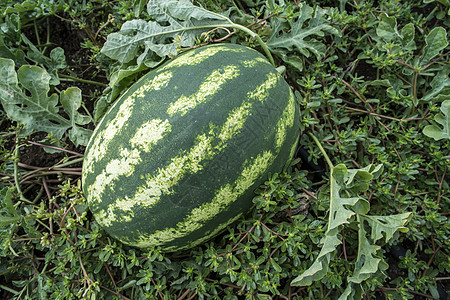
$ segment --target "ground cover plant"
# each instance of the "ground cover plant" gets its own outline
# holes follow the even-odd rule
[[[450,288],[449,201],[450,79],[449,48],[450,3],[446,1],[364,1],[263,1],[253,0],[147,1],[5,0],[0,5],[0,157],[0,298],[5,299],[403,299],[444,299]],[[84,148],[94,128],[105,111],[130,84],[148,71],[189,48],[220,42],[241,44],[258,50],[284,72],[284,77],[294,91],[301,113],[301,136],[296,157],[285,173],[272,174],[255,193],[254,209],[215,239],[187,251],[166,254],[157,248],[143,250],[124,245],[108,236],[94,220],[81,191],[80,179]]]

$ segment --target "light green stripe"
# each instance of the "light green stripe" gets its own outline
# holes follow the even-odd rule
[[[206,233],[205,236],[197,240],[192,242],[192,246],[190,245],[186,245],[188,246],[184,248],[189,248],[193,246],[199,245],[206,241],[210,239],[219,233],[227,227],[243,216],[243,213],[240,213],[226,222],[212,229],[214,230],[211,231]]]
[[[237,180],[231,184],[227,184],[219,189],[215,197],[210,202],[206,203],[199,207],[192,210],[190,214],[183,221],[178,223],[175,228],[168,228],[143,237],[136,245],[143,247],[154,245],[161,245],[186,236],[204,226],[206,222],[210,220],[234,202],[255,183],[255,181],[263,175],[274,159],[272,152],[268,151],[264,151],[249,163]]]
[[[262,102],[269,96],[269,93],[270,89],[274,87],[278,83],[281,76],[279,73],[269,73],[265,82],[259,86],[254,90],[250,92],[249,91],[248,97],[251,98],[256,99]]]
[[[190,110],[194,109],[198,105],[207,101],[209,96],[216,94],[226,82],[238,76],[239,74],[239,70],[235,65],[230,65],[219,69],[212,72],[200,86],[198,91],[192,95],[188,97],[184,96],[181,97],[170,105],[167,112],[170,116],[172,116],[177,113],[184,115]]]
[[[161,70],[165,70],[171,68],[175,68],[185,66],[189,66],[196,65],[216,54],[219,52],[244,52],[249,50],[247,49],[242,49],[238,48],[234,49],[228,47],[220,46],[213,47],[207,47],[203,49],[198,52],[194,51],[187,52],[180,56],[175,58],[161,68]]]
[[[276,130],[277,130],[275,138],[275,146],[277,149],[281,147],[287,136],[287,130],[292,127],[294,123],[295,113],[295,104],[296,106],[294,95],[292,91],[290,91],[290,96],[288,104],[284,111],[283,111],[281,119],[277,122]]]
[[[158,90],[166,86],[172,77],[173,76],[172,72],[168,71],[160,73],[151,79],[150,79],[146,82],[140,85],[140,87],[134,92],[132,96],[137,98],[141,98],[145,96],[145,92],[149,91]]]
[[[295,152],[297,149],[299,139],[299,135],[293,144],[290,150],[289,158],[289,162],[293,159]]]
[[[109,144],[122,128],[132,114],[134,105],[135,99],[131,97],[129,97],[120,105],[119,110],[115,117],[108,122],[104,127],[105,129],[98,133],[95,138],[85,158],[83,167],[84,167],[83,173],[86,174],[93,172],[94,163],[99,160],[105,155],[108,148]]]
[[[137,131],[130,141],[132,148],[141,148],[144,152],[149,152],[153,145],[157,143],[165,134],[171,130],[171,126],[168,120],[163,121],[159,119],[154,119],[143,124]]]
[[[94,163],[102,159],[106,153],[109,144],[112,140],[120,131],[124,125],[125,125],[132,114],[136,98],[143,96],[144,91],[158,90],[166,86],[172,77],[172,72],[165,72],[156,76],[148,82],[144,84],[135,92],[124,100],[120,106],[116,116],[103,126],[105,129],[98,133],[94,131],[95,138],[84,160],[84,168],[83,173],[84,177],[93,171]],[[119,103],[118,101],[113,107]],[[96,127],[99,128],[101,124]]]
[[[111,207],[107,207],[109,208],[106,210],[102,210],[94,214],[94,216],[98,224],[103,227],[105,226],[109,226],[113,223],[111,222],[118,221],[114,219],[114,214]],[[131,221],[131,217],[129,217],[130,222]],[[126,220],[123,218],[122,216],[122,220]]]
[[[242,62],[244,66],[244,67],[251,68],[255,67],[258,63],[265,63],[269,65],[271,65],[269,61],[262,57],[257,57],[257,58],[246,60]]]
[[[223,142],[225,142],[232,138],[234,135],[242,129],[247,118],[250,113],[250,110],[252,106],[252,103],[246,102],[241,106],[233,110],[227,119],[219,134],[219,139]]]
[[[167,120],[163,121],[156,119],[145,123],[139,128],[131,140],[132,150],[122,148],[120,151],[120,159],[114,159],[109,162],[104,169],[95,179],[94,183],[88,187],[89,199],[90,204],[99,203],[105,188],[113,181],[118,179],[121,176],[130,176],[133,172],[137,164],[141,162],[140,154],[142,150],[146,152],[150,151],[151,147],[157,143],[166,134],[171,131],[171,126]]]

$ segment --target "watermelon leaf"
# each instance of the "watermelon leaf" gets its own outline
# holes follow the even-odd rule
[[[423,54],[420,62],[420,66],[424,66],[428,64],[434,58],[439,54],[441,50],[445,49],[448,45],[447,37],[447,33],[445,29],[441,27],[437,27],[430,31],[430,33],[425,37],[426,45],[423,50]]]
[[[287,63],[298,67],[298,59],[295,59],[296,56],[290,56],[287,52],[295,50],[308,58],[311,52],[319,59],[325,55],[326,46],[312,36],[323,37],[325,32],[339,36],[340,32],[329,24],[325,17],[326,10],[317,7],[314,9],[307,5],[300,3],[300,15],[296,21],[288,20],[275,19],[272,32],[267,44],[270,50],[278,55]]]
[[[428,125],[424,128],[423,132],[425,135],[434,139],[437,141],[445,138],[450,139],[450,100],[446,100],[442,102],[440,109],[442,113],[435,114],[434,121],[442,126],[443,128],[437,125]]]
[[[71,124],[71,128],[69,131],[69,138],[73,141],[75,145],[87,145],[88,142],[91,135],[91,131],[87,129],[77,126],[77,124],[82,125],[88,124],[90,121],[89,117],[81,114],[77,111],[81,105],[82,98],[80,89],[76,87],[70,87],[60,93],[60,101],[64,110],[68,114]]]
[[[139,1],[135,1],[135,3],[133,9],[135,17],[138,18],[142,11],[144,10],[145,6],[146,0],[137,0]]]
[[[377,251],[382,248],[375,243],[384,237],[384,242],[386,243],[392,240],[396,231],[405,232],[409,230],[405,227],[404,227],[411,217],[411,213],[400,214],[387,216],[378,216],[362,215],[358,217],[359,222],[358,226],[359,232],[358,238],[359,242],[358,250],[359,249],[356,261],[356,267],[352,276],[348,278],[348,283],[359,283],[370,278],[375,272],[386,270],[388,266],[381,258],[377,257]],[[371,230],[369,239],[366,234],[365,223]]]
[[[91,131],[90,131],[77,126],[89,123],[89,119],[76,111],[81,106],[81,92],[78,88],[74,87],[68,89],[62,93],[61,100],[62,107],[70,118],[68,119],[59,114],[60,106],[58,106],[58,97],[55,93],[48,96],[50,85],[51,76],[42,68],[35,66],[23,65],[16,74],[14,60],[0,58],[0,76],[5,80],[0,82],[0,100],[9,118],[25,125],[27,129],[42,131],[53,134],[56,138],[60,139],[65,132],[70,128],[69,136],[76,145],[85,144],[90,137]],[[24,88],[27,92],[23,91]]]
[[[49,83],[55,86],[60,84],[60,80],[58,74],[58,69],[63,69],[67,67],[66,62],[64,51],[61,47],[57,47],[51,50],[49,57],[45,56],[23,33],[21,37],[24,42],[30,49],[27,53],[27,58],[35,62],[39,65],[44,66],[48,72],[51,78]]]
[[[432,98],[438,97],[447,93],[450,91],[450,65],[446,65],[442,67],[442,69],[438,72],[437,72],[433,79],[430,83],[431,88],[432,87],[431,91],[424,96],[421,100],[427,101],[434,100],[438,100]],[[448,96],[444,96],[444,97],[449,98]]]
[[[229,18],[194,5],[189,0],[176,1],[150,0],[147,5],[147,11],[153,20],[147,22],[139,19],[125,22],[119,32],[108,35],[106,42],[101,50],[102,53],[110,58],[119,62],[119,66],[112,70],[110,78],[109,89],[105,90],[102,97],[95,109],[95,120],[99,119],[108,106],[124,89],[134,78],[138,72],[156,67],[168,57],[176,55],[180,47],[192,47],[195,43],[198,36],[206,30],[219,26],[235,27],[239,25],[233,23]]]
[[[184,20],[189,21],[193,19],[198,20],[203,20],[207,19],[214,20],[224,20],[225,18],[215,13],[194,5],[188,0],[152,0],[148,2],[147,8],[147,12],[158,22],[169,22],[172,24],[177,24],[178,26],[182,26]]]
[[[347,188],[347,184],[354,182],[368,182],[373,178],[373,174],[379,170],[382,166],[374,166],[370,165],[364,169],[354,170],[348,170],[342,163],[331,169],[330,194],[330,207],[328,228],[322,241],[323,246],[318,256],[311,267],[292,281],[291,285],[298,286],[302,286],[311,285],[313,281],[319,280],[327,274],[329,268],[328,265],[333,254],[341,243],[341,240],[338,234],[342,225],[350,223],[351,218],[356,214],[355,209],[361,213],[368,213],[369,205],[367,200],[357,195],[348,195],[352,191]],[[347,195],[341,196],[341,193]]]
[[[377,38],[382,40],[386,43],[395,43],[404,51],[412,51],[416,49],[416,45],[414,39],[415,33],[415,29],[414,24],[410,23],[407,24],[399,31],[397,27],[397,21],[396,17],[390,17],[385,14],[381,15],[381,20],[376,29]]]
[[[327,275],[330,261],[337,248],[342,242],[339,233],[345,225],[355,220],[358,228],[358,254],[354,264],[355,268],[352,275],[347,278],[348,285],[341,295],[339,299],[359,299],[364,292],[361,283],[379,272],[386,270],[388,266],[377,253],[381,248],[376,242],[382,239],[385,244],[393,239],[396,232],[407,232],[408,230],[405,226],[411,217],[411,213],[406,213],[387,216],[373,216],[367,215],[369,208],[369,202],[358,193],[368,190],[368,182],[377,177],[382,171],[383,165],[370,165],[364,168],[348,170],[343,163],[331,168],[330,191],[330,204],[328,228],[322,241],[323,245],[318,257],[309,268],[291,282],[292,286],[307,286]]]
[[[0,30],[3,34],[0,37],[0,57],[12,59],[15,61],[16,65],[21,65],[26,64],[25,57],[25,53],[22,49],[14,48],[13,45],[16,46],[22,41],[22,38],[20,32],[21,23],[18,15],[12,14],[6,16],[4,22],[0,24]]]
[[[148,14],[156,21],[133,20],[125,22],[120,31],[109,35],[105,44],[101,52],[111,58],[118,61],[123,64],[129,62],[139,54],[138,60],[145,61],[144,58],[150,59],[155,55],[163,58],[170,55],[176,55],[178,46],[189,47],[195,45],[195,38],[202,32],[197,26],[212,24],[216,25],[225,24],[230,24],[229,19],[224,16],[211,12],[194,5],[188,1],[171,1],[153,0],[148,3],[147,8]],[[144,46],[144,50],[140,49]]]

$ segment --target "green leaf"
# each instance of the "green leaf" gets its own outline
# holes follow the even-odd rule
[[[348,170],[344,164],[339,164],[333,168],[332,173],[331,173],[333,178],[339,182],[343,183],[345,179],[345,177],[348,172]]]
[[[398,29],[397,20],[395,16],[390,17],[385,14],[381,14],[381,20],[376,29],[377,39],[383,41],[380,43],[381,49],[385,49],[385,44],[396,43],[396,51],[412,51],[416,49],[416,45],[414,40],[415,34],[415,28],[414,24],[410,23],[406,24],[400,31]],[[394,51],[393,48],[389,50],[390,52]]]
[[[380,216],[360,215],[358,255],[356,263],[356,267],[352,276],[348,278],[348,282],[359,283],[368,279],[379,270],[384,270],[388,267],[380,258],[376,257],[378,250],[382,248],[375,243],[384,237],[386,243],[392,239],[396,231],[406,232],[408,229],[404,227],[409,220],[412,213],[405,213],[403,214],[384,216]],[[365,224],[366,222],[371,231],[370,240],[367,236],[365,228]]]
[[[16,188],[12,187],[5,187],[0,190],[0,246],[0,256],[4,256],[7,254],[15,228],[21,218],[17,212],[12,201],[12,191]]]
[[[198,27],[202,25],[214,24],[214,26],[222,24],[230,24],[227,18],[194,5],[188,1],[172,1],[153,0],[148,3],[147,9],[148,13],[155,21],[132,20],[125,22],[119,32],[110,34],[101,52],[111,58],[117,60],[123,64],[129,62],[137,57],[138,62],[144,62],[154,55],[158,57],[164,57],[170,55],[175,55],[179,46],[188,47],[195,45],[195,38],[205,30]]]
[[[270,258],[270,262],[276,272],[282,272],[282,269],[276,261],[272,258]]]
[[[222,16],[195,5],[188,0],[150,0],[147,7],[148,14],[154,18],[159,22],[165,22],[176,23],[180,26],[183,26],[181,21],[188,20],[225,20]]]
[[[69,131],[69,138],[73,141],[75,145],[87,145],[88,142],[91,135],[91,131],[76,125],[84,125],[90,123],[90,117],[80,114],[77,110],[80,108],[82,100],[81,91],[78,87],[70,87],[64,91],[60,95],[60,101],[64,110],[68,114],[71,124],[71,128]]]
[[[307,57],[312,53],[319,59],[325,55],[326,45],[312,37],[314,36],[323,37],[327,31],[327,33],[339,36],[340,32],[335,28],[329,25],[329,21],[325,18],[326,10],[317,7],[314,9],[309,6],[300,3],[300,15],[296,21],[288,20],[288,21],[277,19],[274,21],[272,33],[267,43],[268,48],[278,55],[288,63],[290,60],[287,52],[296,50],[301,54]]]
[[[17,216],[13,217],[0,215],[0,227],[4,227],[12,224],[16,224],[20,219],[21,218]]]
[[[21,18],[16,14],[10,14],[5,17],[4,22],[0,23],[0,38],[4,40],[5,45],[4,46],[8,48],[11,52],[15,52],[12,47],[18,47],[22,41],[21,35],[20,30],[21,32],[21,24],[22,26]],[[24,55],[23,51],[20,50],[22,58]],[[8,58],[7,56],[3,58]]]
[[[57,47],[51,50],[50,57],[45,56],[23,33],[22,35],[22,39],[29,48],[30,49],[27,53],[27,58],[28,58],[37,64],[44,66],[51,77],[49,84],[55,86],[60,84],[60,80],[58,74],[58,69],[63,69],[67,67],[66,63],[64,51],[61,47]]]
[[[146,40],[161,38],[165,31],[167,35],[174,37],[166,32],[172,32],[171,28],[165,28],[155,22],[148,22],[141,20],[132,20],[126,22],[118,33],[113,33],[108,36],[107,40],[102,49],[101,52],[109,57],[118,61],[123,64],[133,60],[138,54],[140,47],[144,46]],[[144,51],[137,59],[143,58],[148,54]],[[172,53],[167,53],[168,55]]]
[[[7,213],[8,213],[14,216],[18,216],[18,215],[14,206],[12,200],[11,190],[14,189],[11,187],[6,187],[1,190],[0,191],[0,206],[5,208]]]
[[[111,74],[110,79],[109,85],[112,89],[112,94],[111,99],[115,99],[119,94],[135,77],[139,72],[147,70],[149,68],[153,68],[163,62],[163,59],[156,61],[147,61],[144,63],[138,61],[138,65],[133,65],[119,69]]]
[[[381,21],[380,21],[376,30],[377,35],[387,42],[397,39],[400,35],[397,29],[397,21],[395,17],[395,16],[390,17],[386,14],[382,14],[381,17]]]
[[[427,3],[438,2],[444,5],[445,6],[450,7],[450,1],[448,0],[424,0],[424,3]]]
[[[377,172],[381,169],[380,165],[376,166],[370,165],[361,169],[352,169],[348,170],[344,164],[339,164],[331,170],[330,197],[330,204],[328,228],[322,241],[323,245],[321,250],[318,256],[314,262],[306,271],[291,282],[292,286],[302,286],[311,285],[313,281],[319,280],[327,274],[331,257],[341,243],[338,234],[342,225],[350,223],[349,219],[357,213],[367,213],[369,209],[369,204],[367,200],[359,196],[351,197],[345,197],[340,194],[345,192],[346,184],[351,183],[359,183],[368,181],[373,177],[373,173]]]
[[[7,14],[16,13],[20,13],[30,11],[32,11],[37,7],[38,3],[34,1],[29,0],[25,0],[19,4],[15,4],[12,6],[7,7],[3,14],[5,15]]]
[[[450,139],[450,100],[446,100],[442,102],[440,109],[442,113],[435,114],[434,121],[439,124],[444,128],[442,128],[437,125],[428,125],[424,127],[423,133],[427,136],[432,138],[438,141],[445,138]]]
[[[345,181],[348,181],[353,176],[354,170],[348,171],[342,163],[332,169],[332,178],[330,186],[330,214],[327,232],[327,234],[334,234],[331,232],[337,232],[339,226],[349,223],[349,219],[356,213],[351,209],[354,205],[360,207],[363,213],[367,212],[369,206],[367,200],[359,197],[341,197],[341,191],[345,186]]]
[[[344,291],[340,296],[338,299],[339,300],[343,300],[352,299],[356,300],[363,299],[364,290],[362,289],[361,285],[357,284],[349,283]]]
[[[139,16],[143,10],[145,6],[146,0],[139,0],[135,2],[134,7],[134,14],[135,18],[139,18]]]
[[[437,289],[434,285],[428,284],[428,287],[430,292],[434,299],[440,299],[441,297],[441,295],[440,295],[438,290]]]
[[[366,233],[362,225],[359,227],[360,233],[360,237],[363,236],[364,237],[360,238],[358,248],[359,249],[358,256],[356,263],[356,267],[353,275],[348,278],[348,282],[360,283],[370,278],[371,275],[376,273],[378,269],[381,259],[374,256],[381,247],[376,244],[373,244],[366,238],[363,235]]]
[[[292,286],[309,286],[315,281],[322,279],[329,271],[329,264],[331,256],[335,252],[337,248],[341,243],[341,241],[338,237],[338,235],[326,235],[324,239],[324,243],[320,252],[318,256],[310,267],[299,276],[294,279],[291,283]]]
[[[133,279],[134,280],[131,280],[127,283],[120,287],[118,287],[118,289],[119,291],[124,290],[128,288],[136,286],[136,284],[137,280]]]
[[[450,90],[450,65],[446,65],[442,67],[442,69],[438,72],[437,72],[433,79],[430,83],[431,88],[432,87],[431,91],[424,96],[421,100],[425,101],[429,101],[441,94],[442,94]]]
[[[416,49],[416,44],[414,39],[415,35],[415,28],[414,24],[410,23],[408,23],[401,29],[400,33],[400,37],[402,42],[402,46],[404,50],[412,51]]]
[[[13,59],[16,64],[21,65],[26,64],[25,58],[25,54],[22,50],[16,49],[12,49],[6,45],[2,36],[0,34],[0,57],[4,58]]]
[[[385,216],[377,216],[365,215],[361,216],[362,221],[367,221],[371,229],[371,239],[375,242],[383,238],[385,243],[391,241],[396,231],[404,232],[408,232],[408,228],[404,227],[409,221],[413,213],[404,213],[402,214],[393,215]]]
[[[422,58],[420,62],[420,66],[425,66],[434,58],[439,54],[441,50],[445,49],[448,45],[447,37],[447,33],[445,29],[441,27],[437,27],[432,29],[425,39],[426,45],[423,51]]]
[[[48,95],[50,89],[49,84],[51,77],[45,70],[39,67],[26,65],[20,67],[16,74],[13,60],[0,58],[0,75],[4,80],[0,81],[0,100],[9,118],[23,124],[29,129],[38,131],[42,131],[53,134],[56,138],[60,139],[67,129],[72,128],[72,132],[69,135],[73,142],[77,144],[85,142],[90,135],[90,131],[84,130],[75,124],[83,125],[87,123],[85,118],[76,112],[76,108],[80,107],[81,99],[81,92],[77,92],[78,88],[70,88],[62,93],[62,97],[63,107],[69,116],[69,120],[59,114],[58,96],[55,94]],[[28,93],[23,91],[24,88]]]

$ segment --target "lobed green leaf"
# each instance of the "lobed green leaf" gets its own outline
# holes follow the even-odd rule
[[[325,55],[326,45],[314,38],[314,36],[319,37],[323,37],[326,32],[333,35],[340,36],[340,32],[335,28],[331,26],[325,16],[327,11],[318,7],[314,8],[300,3],[300,15],[296,21],[288,20],[275,19],[273,26],[272,33],[267,42],[269,49],[281,57],[287,63],[301,70],[301,61],[289,55],[289,51],[296,51],[302,55],[309,57],[311,53],[315,55],[318,60]]]
[[[436,123],[442,126],[442,128],[437,125],[428,125],[424,128],[423,133],[427,136],[432,138],[436,140],[440,140],[445,138],[450,139],[450,100],[446,100],[442,102],[440,109],[442,112],[435,115],[434,120]]]
[[[0,100],[9,118],[23,124],[29,129],[51,133],[59,140],[69,127],[73,129],[69,135],[73,142],[77,145],[86,143],[91,133],[89,130],[83,129],[77,125],[83,125],[88,123],[88,119],[76,111],[81,105],[81,92],[77,87],[70,88],[62,93],[62,108],[64,108],[69,116],[69,119],[64,118],[59,112],[58,97],[55,93],[48,96],[50,85],[51,76],[42,68],[35,66],[23,65],[16,73],[15,68],[14,61],[8,59],[0,58],[0,76],[5,79],[0,82]],[[27,92],[23,91],[24,88]]]

